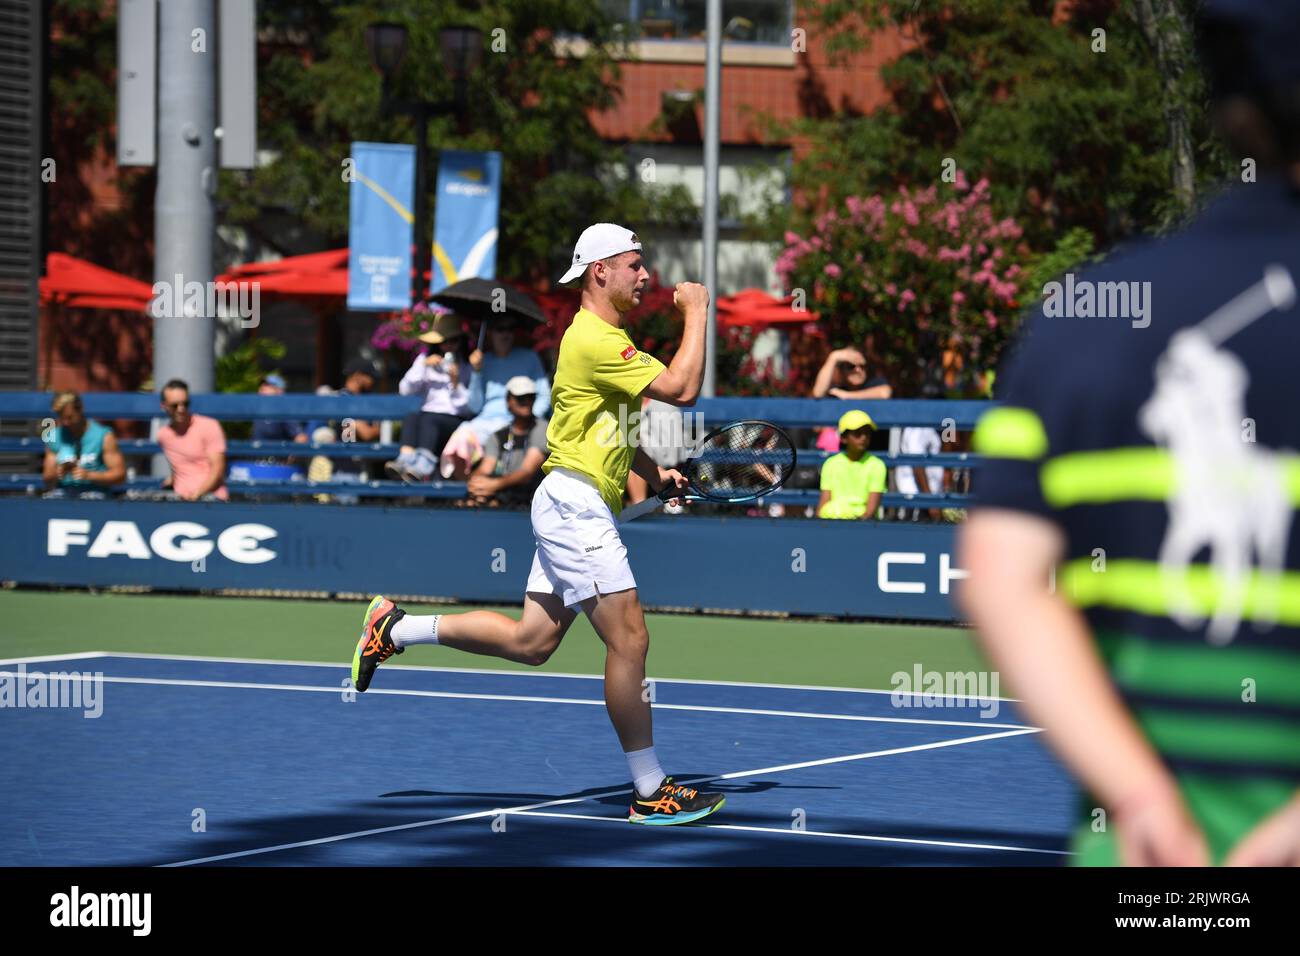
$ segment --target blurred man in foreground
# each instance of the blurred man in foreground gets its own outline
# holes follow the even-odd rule
[[[998,386],[1004,406],[984,416],[975,447],[990,458],[976,489],[981,505],[962,533],[960,562],[969,572],[961,600],[1014,693],[1088,791],[1075,837],[1076,862],[1087,865],[1300,865],[1300,704],[1295,677],[1300,669],[1300,544],[1292,518],[1300,487],[1294,479],[1300,435],[1292,357],[1300,352],[1294,283],[1300,275],[1300,39],[1300,5],[1262,0],[1208,0],[1200,14],[1205,61],[1215,88],[1215,116],[1234,148],[1258,161],[1259,173],[1221,195],[1183,234],[1137,248],[1063,285],[1129,307],[1129,313],[1076,317],[1049,300],[1034,317]]]

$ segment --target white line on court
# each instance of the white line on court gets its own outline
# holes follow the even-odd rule
[[[333,843],[369,836],[391,833],[512,813],[518,813],[577,803],[627,793],[629,789],[625,786],[584,796],[564,798],[516,807],[479,811],[448,817],[383,827],[273,846],[233,852],[160,865],[167,867],[176,867],[202,864]],[[869,752],[750,771],[740,771],[718,776],[683,778],[682,783],[693,783],[712,780],[736,778],[824,764],[860,760],[1006,737],[1013,734],[999,733],[951,741]],[[1028,729],[1022,733],[1036,732]]]
[[[915,838],[891,837],[808,830],[796,830],[792,828],[765,827],[750,825],[697,823],[690,825],[691,829],[712,829],[825,838],[979,850],[1005,851],[1068,856],[1074,855],[1068,851],[1005,845],[985,844]],[[536,810],[512,811],[512,815],[530,817],[594,821],[627,824],[626,818],[570,813],[558,813]]]
[[[984,729],[1008,728],[1017,732],[1034,732],[1036,728],[1027,728],[1023,725],[983,722],[858,715],[829,714],[810,712],[661,703],[651,704],[653,709],[744,715],[936,726],[978,727]],[[222,689],[244,689],[339,694],[351,689],[344,687],[205,680],[108,676],[70,674],[65,676],[71,680],[82,679],[121,684],[188,687],[206,687]],[[577,705],[606,707],[604,699],[586,699],[417,690],[411,689],[377,688],[365,692],[373,695]],[[0,676],[16,677],[16,673],[0,671]]]
[[[104,657],[109,656],[101,652],[82,652],[57,655],[50,655],[4,659],[0,659],[0,665],[54,662],[68,660],[78,660]]]
[[[980,741],[1011,737],[1041,732],[1036,728],[1024,728],[1000,733],[961,738],[891,749],[774,766],[747,771],[729,773],[713,779],[732,779],[830,764],[852,761],[860,759],[936,749]]]
[[[653,683],[740,687],[816,691],[894,696],[923,697],[928,692],[815,685],[650,677]],[[121,652],[95,652],[101,656],[128,659],[191,661],[238,664],[316,667],[347,669],[350,664],[319,661],[300,661]],[[460,673],[522,677],[603,680],[603,675],[545,671],[450,667],[398,663],[394,666],[408,670],[455,674]],[[1018,698],[943,693],[944,699],[1017,702]]]

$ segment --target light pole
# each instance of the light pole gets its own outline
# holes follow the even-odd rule
[[[413,268],[411,288],[413,306],[424,299],[423,276],[432,246],[427,210],[428,121],[432,116],[464,114],[467,80],[480,63],[482,52],[481,31],[471,26],[448,26],[439,31],[443,65],[453,82],[453,97],[449,100],[438,102],[393,98],[390,93],[391,83],[405,56],[408,34],[406,26],[389,22],[376,22],[366,28],[366,44],[371,64],[382,76],[381,112],[411,115],[415,121],[416,166]]]

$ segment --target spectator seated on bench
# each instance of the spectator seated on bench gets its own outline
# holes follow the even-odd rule
[[[125,464],[112,429],[98,422],[85,417],[81,398],[76,392],[59,392],[53,399],[52,410],[59,421],[44,438],[45,447],[43,475],[48,497],[106,497],[108,487],[123,482],[126,474]]]
[[[305,477],[305,470],[300,460],[287,457],[276,457],[268,455],[254,460],[241,461],[232,463],[230,471],[230,479],[239,481],[257,479],[291,480],[296,477]],[[253,441],[308,443],[309,437],[306,422],[261,419],[253,421],[251,437]],[[267,397],[285,394],[287,386],[285,379],[278,374],[270,373],[264,376],[256,394]]]
[[[827,459],[822,467],[820,484],[821,492],[817,513],[819,517],[834,519],[871,519],[876,513],[886,486],[887,468],[882,460],[866,452],[875,424],[865,411],[851,410],[840,417],[838,431],[845,450]]]
[[[429,349],[420,352],[399,384],[399,394],[422,396],[421,410],[408,414],[402,424],[402,444],[398,458],[386,464],[384,469],[405,481],[422,481],[430,479],[437,467],[438,457],[452,435],[462,423],[469,408],[468,388],[461,382],[461,369],[456,354],[464,339],[460,320],[453,312],[439,316],[431,330],[418,337]]]
[[[313,421],[307,427],[312,442],[326,444],[342,441],[373,442],[380,438],[380,426],[378,421],[346,419],[347,428],[341,421]],[[307,477],[314,482],[341,482],[357,484],[367,481],[366,464],[361,457],[335,460],[319,454],[310,460]],[[316,392],[320,395],[362,395],[370,393],[376,385],[378,372],[373,363],[363,358],[356,358],[345,367],[345,380],[342,388],[333,391],[324,385]],[[355,504],[360,499],[350,495],[337,497],[338,503]],[[318,500],[329,501],[329,495],[319,495]]]
[[[457,429],[441,453],[440,472],[444,479],[464,480],[477,463],[489,436],[510,424],[512,417],[507,407],[506,383],[521,375],[533,381],[536,398],[533,413],[539,418],[548,418],[550,409],[550,382],[534,349],[516,345],[517,321],[512,315],[499,315],[488,320],[490,352],[477,349],[469,355],[470,371],[468,406],[475,416]]]
[[[169,422],[158,431],[158,440],[172,472],[162,483],[183,500],[227,500],[229,496],[225,483],[226,455],[226,442],[223,430],[217,420],[190,412],[190,397],[187,382],[174,378],[164,386],[161,395],[161,403]]]
[[[548,452],[546,437],[547,421],[536,417],[533,412],[536,397],[534,380],[522,375],[510,379],[506,386],[507,404],[512,416],[512,421],[496,432],[489,435],[476,470],[468,479],[467,488],[471,505],[503,506],[519,506],[529,502],[542,477],[541,468]]]

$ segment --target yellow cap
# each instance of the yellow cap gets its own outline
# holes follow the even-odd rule
[[[838,420],[838,432],[842,433],[850,431],[855,431],[865,426],[875,429],[876,425],[866,412],[858,409],[854,409],[847,412]]]

